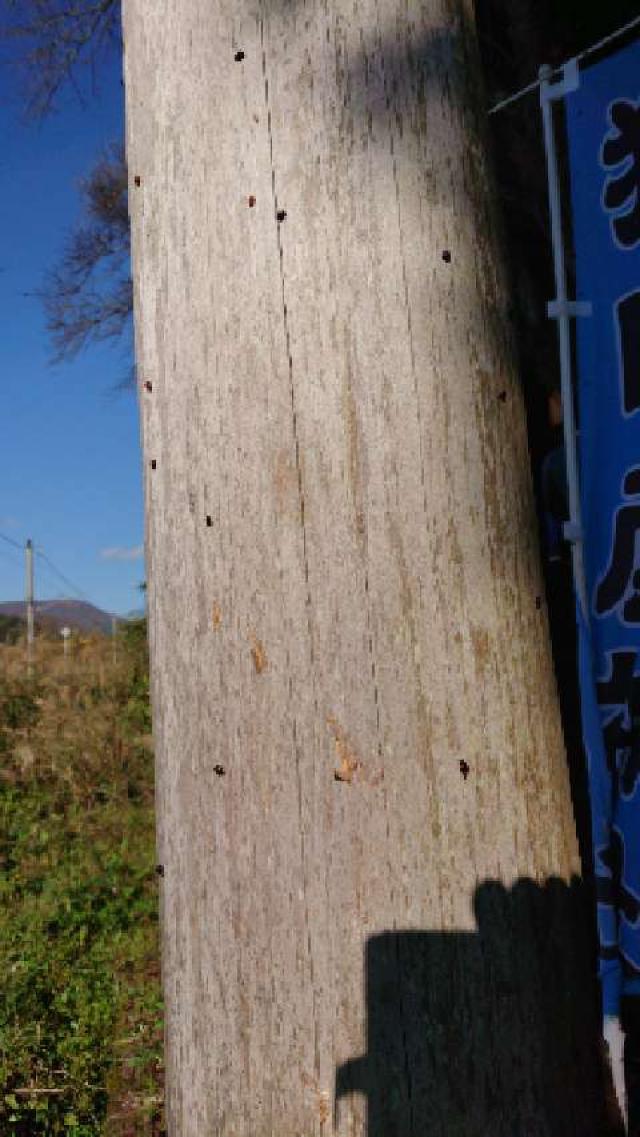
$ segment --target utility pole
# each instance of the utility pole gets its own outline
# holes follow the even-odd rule
[[[26,588],[25,593],[27,628],[27,655],[28,673],[32,674],[33,658],[34,626],[34,585],[33,562],[33,548],[32,539],[26,540],[25,555],[25,566],[26,570],[25,579]]]

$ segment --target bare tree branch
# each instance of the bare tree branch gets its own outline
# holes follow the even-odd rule
[[[127,170],[122,144],[114,144],[104,155],[81,186],[84,214],[82,222],[70,237],[60,262],[48,275],[41,293],[54,350],[54,363],[73,358],[88,344],[121,337],[130,329],[133,303],[129,256],[130,240],[127,200]]]
[[[20,65],[24,78],[27,116],[40,119],[53,110],[62,87],[69,81],[79,93],[82,68],[88,67],[93,75],[96,62],[110,48],[121,43],[120,17],[121,13],[120,0],[0,0],[5,16],[0,32],[5,41],[21,45],[12,61]]]
[[[127,196],[127,171],[123,145],[112,145],[102,156],[80,188],[83,210],[82,221],[70,235],[59,263],[46,275],[43,287],[36,293],[44,303],[48,331],[52,341],[54,362],[71,359],[91,343],[124,337],[131,331],[132,291],[129,260],[130,244]],[[97,64],[110,48],[121,47],[121,0],[0,0],[0,41],[5,49],[5,61],[22,67],[28,117],[41,118],[54,109],[63,86],[70,84],[81,98],[88,73],[93,81]]]

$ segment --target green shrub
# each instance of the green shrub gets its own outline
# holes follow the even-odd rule
[[[35,681],[23,677],[24,679],[0,680],[0,726],[13,730],[34,725],[39,716],[40,710],[38,702],[41,692],[39,684]]]
[[[20,617],[0,614],[0,643],[9,644],[15,644],[26,631],[26,623]]]
[[[162,1010],[159,977],[152,754],[132,736],[150,728],[145,636],[138,628],[124,641],[124,657],[104,685],[96,683],[95,670],[79,662],[74,674],[52,678],[43,671],[37,683],[23,678],[0,677],[0,748],[5,754],[0,790],[0,1134],[4,1137],[115,1137],[126,1132],[152,1137],[162,1133]],[[19,743],[26,731],[33,761],[21,766]],[[127,1130],[118,1128],[118,1101],[126,1102]],[[105,646],[102,668],[109,659],[110,645]]]

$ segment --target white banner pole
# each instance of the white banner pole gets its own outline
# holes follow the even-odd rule
[[[575,588],[585,622],[588,614],[583,552],[577,456],[575,414],[572,381],[570,324],[571,317],[590,314],[590,306],[568,301],[562,223],[561,198],[553,119],[553,102],[579,86],[578,61],[572,60],[564,66],[562,79],[554,84],[549,81],[554,69],[547,65],[540,68],[540,98],[546,159],[556,297],[547,307],[548,316],[557,320],[559,343],[561,390],[569,507],[569,522],[564,525],[564,536],[571,544]]]

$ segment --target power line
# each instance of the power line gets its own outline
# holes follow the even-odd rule
[[[61,572],[40,547],[33,550],[39,558],[48,566],[48,571],[52,573],[64,584],[65,588],[69,589],[78,597],[87,603],[91,603],[89,599],[85,593],[67,577]],[[0,531],[0,539],[17,550],[23,555],[25,544],[21,544]]]
[[[580,62],[621,37],[640,24],[640,16],[637,16],[626,24],[585,49],[574,57],[576,62]],[[542,82],[563,71],[564,63],[553,68],[545,79],[539,78],[513,94],[502,100],[489,109],[488,114],[492,115],[512,104],[527,94],[539,88]]]
[[[85,602],[90,603],[85,593],[75,585],[57,568],[46,554],[41,550],[36,550],[36,555],[49,566],[50,571],[54,573],[63,584]]]
[[[54,575],[47,565],[44,562],[39,565],[39,573],[41,577],[44,573],[45,580],[49,580],[50,589],[56,598],[60,599],[64,599],[66,593],[61,590],[60,583],[58,579]],[[36,550],[36,556],[40,558],[39,550]]]
[[[37,556],[48,565],[50,571],[69,589],[86,602],[89,602],[85,593],[72,582],[57,568],[46,554],[40,550],[37,550]]]
[[[15,565],[19,563],[15,554],[7,550],[0,546],[0,556],[6,557],[9,562],[13,565]]]
[[[24,546],[20,544],[11,538],[0,532],[0,538],[17,549],[23,552]]]

